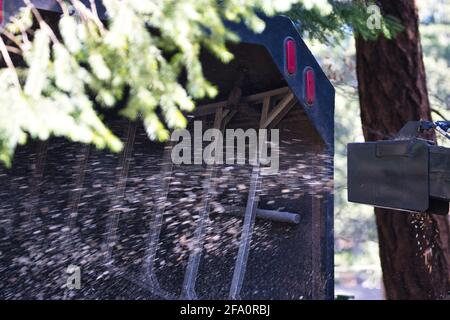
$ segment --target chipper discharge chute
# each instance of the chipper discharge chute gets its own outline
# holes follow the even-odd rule
[[[412,212],[425,212],[445,215],[449,214],[450,190],[450,148],[436,146],[434,142],[417,138],[421,132],[434,129],[445,137],[450,139],[450,121],[439,121],[434,123],[429,121],[408,122],[394,140],[360,143],[352,143],[348,145],[348,201],[372,205],[378,207],[388,208]]]

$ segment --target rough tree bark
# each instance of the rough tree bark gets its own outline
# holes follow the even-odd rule
[[[380,4],[384,13],[398,18],[406,29],[393,40],[381,38],[376,41],[365,41],[357,36],[356,42],[357,54],[357,75],[359,83],[359,90],[362,124],[366,141],[380,140],[394,136],[408,120],[432,119],[426,84],[426,79],[418,26],[418,14],[414,0],[380,0]],[[449,255],[449,225],[447,217],[424,214],[408,214],[396,211],[383,209],[375,209],[384,286],[387,299],[443,299],[447,294],[450,282]]]

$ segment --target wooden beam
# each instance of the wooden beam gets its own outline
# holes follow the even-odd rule
[[[261,116],[260,121],[260,127],[262,127],[267,120],[271,103],[271,98],[272,97],[269,96],[265,97],[263,103],[263,107]]]
[[[247,102],[257,102],[262,100],[266,97],[270,97],[284,95],[290,92],[290,89],[287,87],[283,87],[281,88],[280,88],[263,92],[251,95],[243,98],[242,101]]]
[[[224,112],[223,107],[220,107],[216,109],[214,125],[215,130],[216,129],[221,129],[221,125],[223,121],[223,114]]]
[[[244,103],[254,103],[262,101],[267,97],[273,97],[277,96],[284,95],[290,92],[289,87],[280,88],[259,93],[251,95],[241,98],[241,102],[238,106]],[[192,113],[196,116],[203,116],[215,113],[215,109],[221,107],[226,108],[228,105],[228,101],[219,101],[221,102],[216,102],[208,104],[202,105],[197,106],[195,111]]]
[[[228,124],[235,115],[236,115],[237,111],[238,110],[232,109],[234,110],[228,110],[228,112],[226,114],[223,119],[223,123],[222,126],[224,130]]]
[[[270,114],[265,122],[265,123],[260,127],[264,129],[268,127],[274,119],[275,119],[283,112],[286,107],[288,107],[291,102],[294,98],[294,94],[291,92],[282,99]]]
[[[297,105],[297,101],[294,99],[295,100],[291,100],[291,102],[276,116],[268,126],[268,127],[266,128],[271,129],[277,126],[281,120],[283,120],[285,117],[294,106]]]
[[[298,213],[284,212],[280,211],[260,209],[258,207],[256,210],[256,218],[259,219],[292,224],[300,224],[300,216]],[[229,215],[241,217],[244,215],[245,209],[244,207],[225,206],[224,208],[225,210],[224,215]]]

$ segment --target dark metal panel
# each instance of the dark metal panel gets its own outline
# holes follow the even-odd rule
[[[430,147],[430,196],[448,201],[450,201],[450,149],[441,147]]]
[[[348,189],[349,201],[400,210],[445,215],[449,214],[450,190],[450,149],[436,146],[434,142],[418,138],[421,133],[434,129],[445,135],[448,126],[447,122],[415,121],[409,121],[396,136],[394,141],[386,141],[370,142],[359,144],[348,144]]]
[[[385,141],[348,144],[348,200],[354,202],[374,205],[379,207],[396,208],[409,211],[425,212],[429,208],[428,157],[428,145],[424,142],[412,140],[408,141]]]

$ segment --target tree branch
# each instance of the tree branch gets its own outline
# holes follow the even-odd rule
[[[2,54],[4,60],[8,68],[12,73],[14,83],[18,89],[21,89],[20,81],[19,80],[16,69],[13,63],[6,45],[4,42],[3,37],[0,36],[0,50]]]

